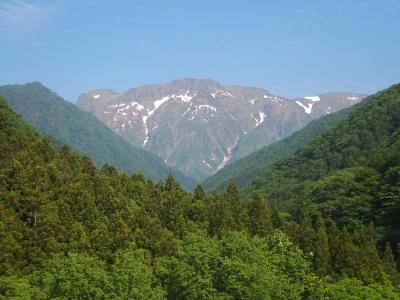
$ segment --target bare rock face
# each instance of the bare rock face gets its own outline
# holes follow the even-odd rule
[[[349,93],[333,93],[290,100],[270,94],[265,89],[223,85],[211,80],[183,79],[160,85],[147,85],[131,89],[122,94],[107,90],[97,90],[82,94],[77,103],[78,107],[93,113],[104,123],[132,144],[149,150],[164,159],[167,164],[200,181],[225,166],[228,162],[242,157],[260,148],[283,138],[306,125],[310,121],[324,115],[347,107],[362,100],[364,95]]]

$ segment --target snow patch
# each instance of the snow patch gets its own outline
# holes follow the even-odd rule
[[[254,119],[256,123],[256,127],[257,127],[262,123],[264,122],[265,118],[267,115],[263,112],[259,112],[259,120],[256,118],[254,118]]]
[[[203,117],[202,120],[204,121],[208,121],[208,118],[214,117],[214,116],[217,111],[217,109],[213,106],[205,104],[200,105],[194,107],[196,108],[191,112],[191,116],[189,119],[189,120],[193,120],[197,117]],[[185,115],[191,110],[192,106],[191,104],[184,114]]]
[[[230,159],[232,155],[232,151],[236,146],[239,140],[239,137],[237,137],[235,141],[232,146],[231,146],[226,149],[227,151],[227,155],[224,155],[224,157],[221,163],[218,165],[217,170],[217,171],[223,168],[227,163]]]
[[[163,104],[172,98],[176,97],[174,96],[176,95],[170,95],[172,96],[168,96],[161,98],[163,99],[156,100],[153,102],[154,108],[153,110],[147,111],[147,115],[142,118],[145,129],[145,134],[146,136],[142,146],[144,146],[146,145],[149,139],[147,123],[148,118]]]
[[[282,98],[275,96],[263,95],[263,98],[266,99],[267,99],[273,102],[281,102],[283,101]]]
[[[208,105],[199,105],[198,108],[201,109],[205,108],[211,110],[215,112],[217,111],[215,107]]]
[[[93,96],[94,99],[98,99],[102,96],[99,94],[97,94]]]
[[[310,114],[311,114],[312,110],[312,107],[314,103],[313,102],[308,104],[306,107],[303,103],[299,102],[301,101],[296,101],[297,104],[304,109],[305,113]]]
[[[211,96],[215,99],[217,95],[222,96],[230,97],[235,98],[235,96],[228,92],[224,90],[218,90],[213,93],[210,93]]]
[[[176,95],[175,98],[179,98],[182,102],[186,103],[190,102],[193,98],[194,97],[196,96],[196,93],[192,96],[189,95],[190,91],[189,90],[184,94],[180,95]]]
[[[154,110],[151,111],[153,112],[159,108],[162,104],[174,97],[174,95],[170,96],[167,96],[162,98],[162,99],[154,101]]]
[[[260,124],[264,122],[266,115],[264,112],[259,112],[260,120]]]
[[[120,107],[121,107],[123,108],[118,108],[117,113],[120,113],[122,111],[127,110],[131,107],[128,105],[124,107],[120,105]]]
[[[312,108],[315,103],[316,102],[320,101],[320,97],[318,96],[307,96],[309,97],[304,97],[304,99],[309,100],[311,100],[311,103],[309,103],[306,105],[305,105],[301,102],[300,101],[296,101],[296,102],[299,106],[303,108],[306,114],[311,114],[312,110]]]
[[[204,160],[202,161],[204,165],[205,164],[208,168],[212,169],[212,168],[209,163]]]
[[[235,96],[230,93],[226,91],[221,91],[221,95],[224,96],[235,98]]]
[[[140,111],[141,110],[145,109],[144,108],[144,106],[138,103],[133,101],[132,103],[131,101],[131,106],[135,108]]]
[[[359,100],[359,97],[354,96],[352,97],[347,97],[348,100],[355,101]]]
[[[318,96],[307,96],[309,97],[304,97],[304,99],[310,100],[314,102],[316,102],[320,101],[320,97]]]

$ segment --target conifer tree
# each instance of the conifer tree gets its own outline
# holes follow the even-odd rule
[[[280,213],[276,208],[272,208],[272,214],[271,216],[273,228],[278,229],[282,229],[284,225],[284,221]]]
[[[383,253],[382,256],[382,260],[384,272],[388,275],[393,284],[397,285],[400,281],[400,275],[398,271],[397,267],[393,253],[392,248],[389,242],[387,242]]]
[[[314,255],[313,259],[314,267],[316,274],[323,275],[327,275],[329,271],[330,257],[329,246],[329,242],[324,220],[320,213],[317,218],[316,225],[316,230],[314,248]]]
[[[209,234],[213,236],[215,235],[221,237],[225,235],[228,231],[234,229],[236,226],[235,222],[230,205],[226,196],[224,195],[215,195],[209,200],[210,205],[208,210],[209,230]]]
[[[235,229],[240,230],[242,230],[246,228],[247,220],[247,213],[245,208],[240,199],[239,192],[234,181],[231,181],[226,189],[225,194],[224,194],[228,201],[235,225]]]
[[[72,226],[71,230],[71,234],[69,238],[70,240],[69,250],[72,252],[84,252],[89,250],[90,248],[90,241],[88,237],[84,227],[81,223],[75,222]]]
[[[331,256],[332,266],[332,273],[338,276],[347,276],[351,277],[359,275],[360,262],[359,261],[357,248],[353,241],[352,237],[346,228],[341,231],[336,227],[336,223],[332,221],[330,225],[328,234],[329,238],[329,247]]]
[[[308,212],[303,208],[300,213],[300,223],[298,235],[299,243],[300,248],[301,248],[306,255],[306,256],[310,256],[313,257],[314,255],[314,242],[313,244],[315,232],[313,228],[311,219]]]
[[[189,215],[189,218],[205,229],[207,228],[207,207],[205,191],[201,185],[198,185],[195,190],[194,193],[193,197],[193,201]]]
[[[363,280],[370,283],[375,281],[384,282],[383,271],[381,266],[381,262],[378,250],[376,246],[377,242],[377,233],[374,226],[371,222],[367,228],[367,229],[358,234],[358,240],[359,246],[358,257],[360,261],[360,272]]]
[[[267,236],[272,230],[272,226],[271,211],[265,200],[263,200],[259,194],[255,194],[253,200],[249,202],[249,231],[251,235],[263,236]]]
[[[194,202],[198,201],[203,202],[201,201],[205,201],[206,195],[205,197],[205,192],[202,186],[201,185],[197,185],[197,187],[196,187],[194,192],[193,197]]]

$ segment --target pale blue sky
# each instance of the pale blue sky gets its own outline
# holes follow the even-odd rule
[[[120,92],[145,83],[161,83],[180,78],[211,78],[224,83],[263,87],[275,94],[289,97],[310,95],[331,91],[349,91],[371,93],[400,81],[400,0],[331,0],[221,1],[215,0],[187,1],[83,0],[0,0],[0,84],[40,81],[67,99],[74,102],[81,92],[99,88],[109,88]]]

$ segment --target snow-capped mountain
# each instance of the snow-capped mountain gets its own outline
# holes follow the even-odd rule
[[[200,181],[222,168],[230,161],[241,157],[289,135],[312,120],[329,113],[342,109],[360,101],[365,96],[352,93],[333,93],[290,100],[271,94],[263,89],[226,85],[210,80],[185,79],[159,85],[147,85],[131,89],[124,93],[119,93],[109,90],[97,90],[82,94],[76,104],[82,109],[90,111],[108,126],[135,146],[140,146],[151,151],[164,159],[167,164]]]

